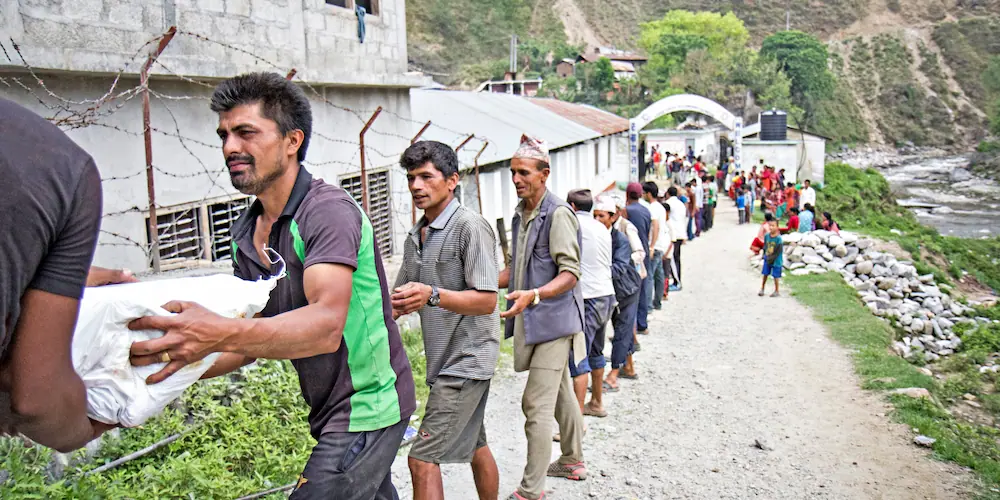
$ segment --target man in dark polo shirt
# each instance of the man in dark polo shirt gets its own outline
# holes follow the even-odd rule
[[[219,116],[218,131],[234,188],[258,198],[233,227],[234,273],[243,279],[255,280],[285,271],[260,319],[226,319],[192,303],[173,302],[164,306],[176,316],[141,318],[130,325],[136,329],[162,329],[165,336],[132,345],[133,362],[140,365],[169,359],[165,368],[147,380],[154,384],[212,352],[225,352],[205,376],[223,375],[257,358],[290,359],[299,373],[301,391],[309,408],[310,433],[318,442],[290,498],[297,500],[318,498],[361,500],[398,498],[389,472],[415,404],[412,374],[393,316],[384,271],[371,221],[346,191],[314,178],[301,166],[309,143],[312,123],[310,104],[300,88],[275,73],[249,73],[221,82],[212,96],[211,107]]]
[[[413,484],[414,500],[442,499],[445,495],[439,463],[470,463],[480,500],[497,500],[499,487],[499,474],[495,460],[487,444],[484,420],[486,403],[499,352],[499,316],[497,310],[498,271],[494,233],[484,218],[461,204],[453,195],[459,180],[458,157],[450,146],[436,141],[423,141],[410,146],[401,156],[401,165],[407,171],[408,185],[415,205],[425,214],[412,229],[405,244],[403,261],[392,296],[394,317],[419,311],[427,365],[427,383],[431,388],[417,440],[410,452],[408,461]]]
[[[102,207],[101,177],[91,157],[59,129],[33,113],[9,101],[0,99],[0,216],[0,434],[20,433],[40,444],[65,452],[77,449],[112,427],[87,418],[85,385],[72,366],[71,343],[84,286],[94,286],[135,280],[126,272],[90,267],[98,236]]]

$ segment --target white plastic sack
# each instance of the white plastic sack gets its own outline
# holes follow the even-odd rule
[[[134,368],[129,361],[131,343],[160,337],[164,333],[154,330],[132,331],[127,328],[130,321],[146,316],[168,316],[172,314],[160,307],[173,300],[195,302],[224,317],[252,317],[266,306],[271,292],[280,276],[255,282],[247,281],[228,275],[220,275],[162,280],[91,288],[87,288],[81,303],[79,318],[73,338],[72,353],[74,368],[86,385],[88,416],[97,421],[129,427],[138,426],[161,411],[206,372],[220,355],[212,354],[200,361],[187,366],[159,384],[147,385],[145,379],[163,368],[166,363]]]

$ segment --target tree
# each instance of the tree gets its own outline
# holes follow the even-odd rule
[[[601,94],[609,92],[613,89],[615,76],[610,60],[605,57],[601,57],[597,61],[590,63],[584,64],[584,90]]]
[[[801,116],[797,118],[799,125],[808,130],[814,127],[816,109],[820,101],[832,97],[835,84],[834,78],[828,67],[829,54],[825,45],[812,35],[793,30],[776,33],[764,39],[760,52],[761,56],[770,58],[780,63],[782,70],[789,77],[791,84],[791,94],[793,102],[801,111]]]

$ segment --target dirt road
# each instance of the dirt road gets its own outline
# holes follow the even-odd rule
[[[735,211],[726,200],[718,210],[716,228],[683,247],[684,291],[672,294],[662,310],[651,315],[651,335],[641,338],[642,350],[636,356],[640,380],[622,382],[622,392],[605,396],[609,418],[585,417],[589,430],[584,440],[585,460],[592,477],[582,482],[548,479],[548,499],[787,498],[886,499],[965,498],[971,479],[962,469],[935,461],[912,443],[908,430],[889,422],[887,404],[877,395],[860,390],[847,352],[833,341],[805,307],[786,295],[780,298],[758,298],[759,277],[747,265],[748,247],[758,227],[736,225]],[[517,487],[526,459],[520,397],[526,377],[503,366],[495,377],[488,406],[487,431],[500,468],[502,499]],[[472,499],[476,496],[469,466],[444,466],[447,499]],[[404,455],[393,466],[401,498],[411,498],[409,476]],[[553,442],[553,457],[558,457],[558,444]],[[759,439],[767,450],[753,446]]]

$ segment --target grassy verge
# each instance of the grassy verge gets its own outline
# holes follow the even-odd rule
[[[867,389],[881,390],[910,387],[923,387],[933,395],[933,400],[911,398],[897,395],[889,396],[895,408],[893,419],[918,430],[921,434],[937,439],[932,448],[937,459],[951,461],[974,470],[985,486],[980,493],[981,498],[1000,498],[1000,431],[992,427],[961,421],[942,405],[968,391],[975,391],[976,385],[964,386],[949,379],[942,383],[924,374],[888,349],[894,337],[891,327],[874,316],[862,306],[853,289],[845,283],[838,274],[828,273],[823,275],[789,276],[786,281],[794,297],[812,309],[814,316],[828,327],[834,339],[852,351],[856,371],[862,380],[862,386]],[[967,369],[965,375],[967,384],[970,376]]]

